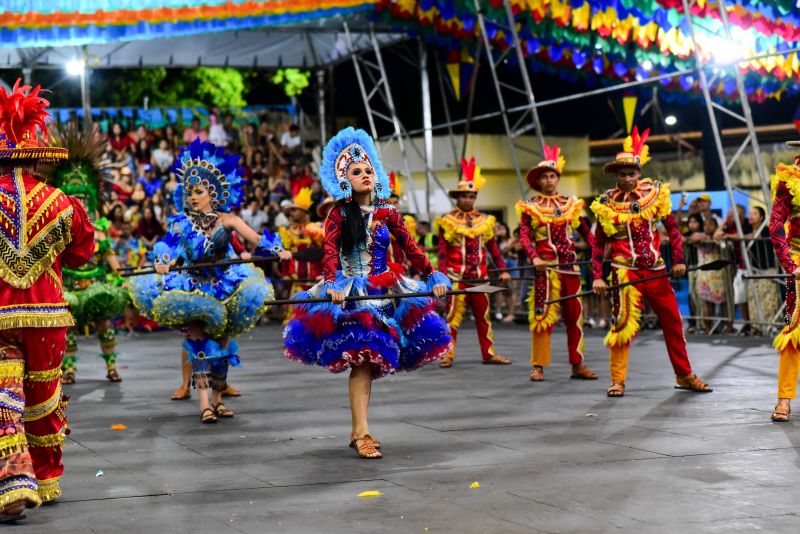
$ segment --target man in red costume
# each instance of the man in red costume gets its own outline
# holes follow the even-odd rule
[[[520,222],[520,242],[536,271],[535,276],[528,299],[530,328],[532,336],[531,361],[532,369],[530,377],[531,381],[538,382],[544,380],[544,367],[550,365],[552,331],[562,310],[566,327],[569,361],[572,366],[571,379],[597,380],[597,375],[583,363],[584,345],[582,303],[580,298],[567,300],[560,304],[545,305],[545,301],[580,292],[581,286],[580,272],[576,264],[577,256],[572,232],[576,229],[591,248],[593,239],[590,228],[583,216],[584,202],[576,198],[559,194],[557,188],[565,161],[558,146],[551,147],[545,146],[545,159],[530,170],[527,175],[528,184],[539,194],[527,201],[519,201],[516,207]]]
[[[38,146],[37,128],[46,133],[48,101],[39,96],[40,87],[20,86],[19,79],[10,94],[0,87],[0,241],[0,397],[3,401],[0,405],[0,520],[11,521],[23,518],[23,510],[60,497],[59,480],[62,474],[61,449],[67,427],[61,392],[61,366],[66,346],[66,332],[74,323],[63,296],[61,265],[75,268],[87,263],[94,250],[94,229],[81,202],[45,184],[35,174],[37,163],[67,159],[67,149]]]
[[[456,189],[449,191],[449,195],[457,200],[456,208],[435,222],[439,230],[439,252],[438,269],[453,279],[454,289],[461,289],[473,285],[459,280],[483,279],[487,277],[487,252],[492,258],[497,268],[505,269],[505,263],[494,236],[495,218],[473,209],[477,194],[485,182],[473,160],[462,160],[463,179],[459,182]],[[495,353],[491,321],[489,297],[485,294],[473,293],[472,294],[451,296],[447,302],[446,320],[450,326],[454,349],[440,361],[440,367],[451,367],[454,359],[457,332],[468,303],[472,310],[476,323],[478,338],[482,354],[482,364],[510,364],[511,360]],[[510,280],[510,275],[504,271],[498,278],[502,281]]]
[[[593,287],[596,294],[605,295],[608,287],[601,274],[607,242],[609,244],[612,268],[610,282],[614,285],[664,274],[665,264],[660,254],[660,243],[657,223],[663,222],[671,241],[673,266],[670,273],[675,277],[682,277],[686,272],[680,231],[671,209],[669,185],[647,178],[641,180],[641,169],[649,159],[646,141],[649,129],[640,136],[635,126],[632,133],[625,141],[622,152],[617,154],[615,161],[606,164],[604,171],[616,175],[617,185],[592,203],[591,208],[597,218],[597,225],[592,253]],[[658,317],[676,378],[676,387],[697,392],[711,392],[711,388],[693,373],[688,357],[682,322],[675,295],[666,276],[612,291],[612,327],[605,340],[610,352],[611,384],[606,393],[610,397],[624,397],[630,343],[639,330],[641,309],[645,299]]]

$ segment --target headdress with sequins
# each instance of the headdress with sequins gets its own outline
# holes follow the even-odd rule
[[[42,162],[53,162],[66,159],[69,153],[65,148],[46,146],[47,136],[47,126],[50,116],[46,109],[49,105],[49,101],[40,96],[41,86],[20,85],[22,80],[18,79],[10,93],[0,86],[0,160],[10,160],[21,163],[37,161]],[[38,138],[37,129],[42,132],[42,145]]]
[[[349,167],[354,163],[365,163],[371,166],[376,177],[375,192],[378,199],[385,200],[390,196],[389,178],[384,171],[372,139],[364,130],[349,127],[342,130],[329,140],[323,152],[323,159],[320,171],[321,182],[326,191],[336,200],[349,200],[352,196],[352,189],[347,176]]]
[[[207,189],[211,198],[211,206],[214,211],[223,212],[229,212],[240,204],[243,198],[243,169],[238,166],[240,156],[226,154],[224,150],[209,142],[202,142],[198,138],[188,146],[183,148],[179,157],[174,164],[173,168],[179,183],[173,193],[173,200],[177,209],[182,212],[185,207],[184,198],[192,187],[199,184]]]

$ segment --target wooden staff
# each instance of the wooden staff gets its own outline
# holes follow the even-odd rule
[[[420,297],[434,297],[434,292],[421,292],[419,293],[407,293],[376,295],[357,295],[344,297],[346,302],[353,301],[374,300],[397,299]],[[505,288],[488,285],[481,285],[459,290],[450,290],[446,292],[446,296],[474,293],[488,294],[492,294],[508,290]],[[265,301],[264,305],[291,305],[315,303],[331,303],[331,297],[322,297],[320,298],[288,299]]]

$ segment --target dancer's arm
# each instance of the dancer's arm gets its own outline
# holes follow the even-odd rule
[[[675,215],[671,212],[662,221],[668,233],[672,251],[672,272],[673,276],[680,277],[685,274],[685,264],[682,237]]]
[[[433,292],[436,297],[441,297],[445,295],[447,289],[452,286],[446,276],[435,270],[427,257],[416,242],[412,238],[408,230],[402,217],[397,210],[391,210],[386,219],[389,230],[405,253],[408,260],[414,268],[425,276],[428,282],[429,289]]]

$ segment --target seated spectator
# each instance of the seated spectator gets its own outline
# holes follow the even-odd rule
[[[122,167],[119,172],[114,174],[112,187],[112,191],[117,195],[118,200],[124,204],[129,202],[133,189],[132,173],[130,167]]]
[[[152,203],[148,202],[143,207],[141,216],[136,227],[135,234],[148,249],[152,249],[153,246],[158,239],[165,234],[164,227],[157,217]]]
[[[114,150],[119,152],[124,150],[134,144],[134,140],[124,132],[120,123],[116,122],[112,126],[108,138],[109,138],[109,142]]]
[[[291,163],[297,160],[302,151],[302,141],[298,125],[292,124],[286,132],[282,136],[280,141],[281,147],[281,152],[286,161]]]
[[[240,216],[248,225],[259,233],[261,233],[262,229],[267,225],[268,219],[267,215],[261,207],[262,205],[256,197],[251,197],[246,207],[240,211]]]
[[[159,174],[167,174],[175,159],[174,152],[169,148],[169,144],[166,138],[161,138],[158,143],[158,147],[152,153],[151,164],[158,169]]]
[[[147,197],[153,197],[156,193],[160,191],[163,185],[163,181],[158,177],[156,177],[152,167],[149,163],[142,166],[143,175],[137,179],[137,184],[143,184],[145,192]]]
[[[144,165],[150,165],[152,158],[152,153],[150,145],[146,139],[142,139],[137,142],[134,151],[134,157],[137,167],[140,167]]]
[[[292,200],[286,199],[280,202],[280,208],[279,212],[275,216],[273,222],[273,226],[277,228],[282,227],[287,227],[289,224],[288,211],[292,204]]]
[[[183,136],[183,140],[184,144],[189,144],[198,138],[204,142],[208,140],[208,132],[201,128],[199,119],[196,118],[191,121],[190,127],[185,130]]]

